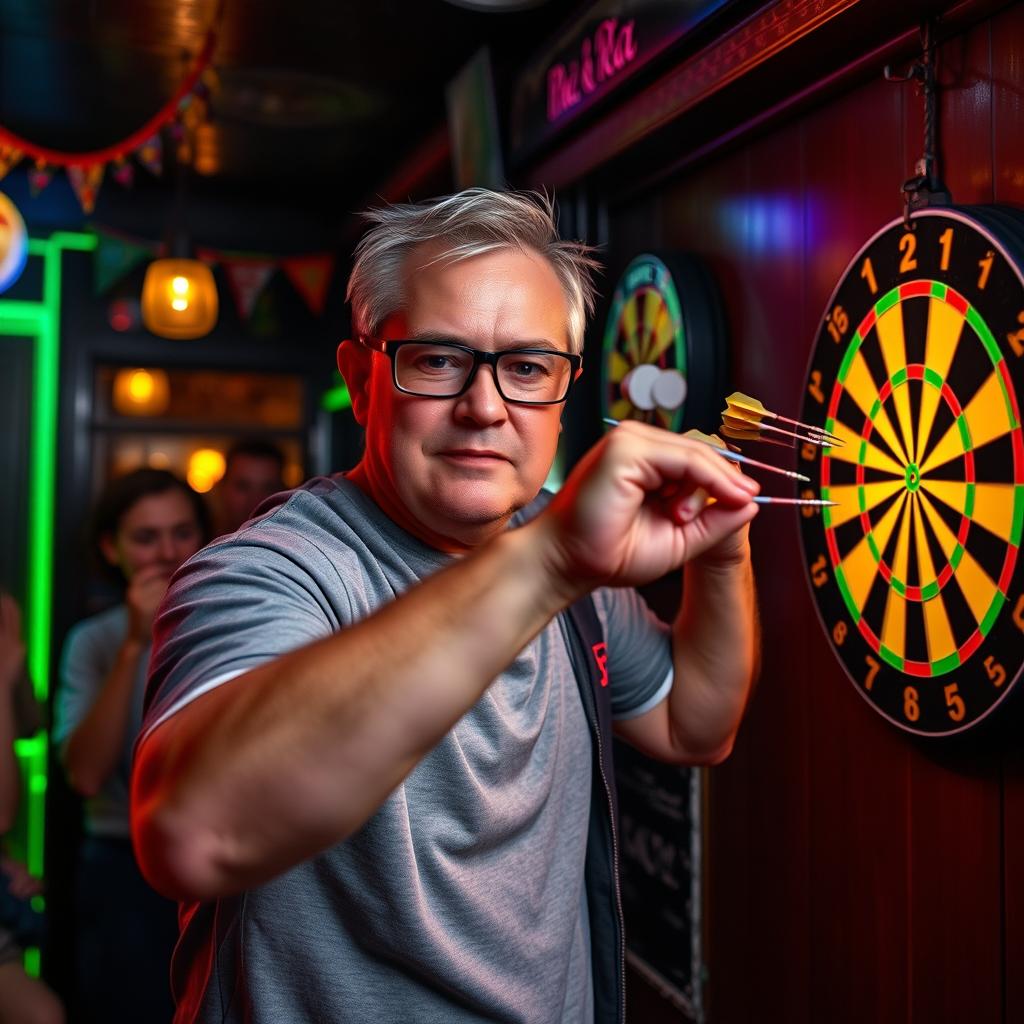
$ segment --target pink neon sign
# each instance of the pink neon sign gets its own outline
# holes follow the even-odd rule
[[[579,58],[552,65],[547,73],[547,121],[552,121],[581,102],[585,96],[593,92],[601,85],[619,73],[637,57],[638,50],[635,35],[635,23],[633,19],[620,25],[618,18],[603,19],[592,36],[582,40]]]

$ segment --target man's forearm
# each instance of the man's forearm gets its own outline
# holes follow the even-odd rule
[[[173,896],[208,898],[255,885],[337,842],[360,827],[429,750],[434,747],[517,654],[573,595],[558,594],[536,553],[543,522],[510,532],[411,590],[369,618],[329,638],[286,655],[196,699],[148,735],[137,753],[133,798],[136,846],[145,872],[156,885]]]
[[[686,565],[683,603],[673,627],[673,654],[675,677],[669,707],[672,733],[677,748],[693,757],[720,760],[728,755],[758,669],[760,642],[754,579],[748,556],[732,564],[704,564],[698,561]]]

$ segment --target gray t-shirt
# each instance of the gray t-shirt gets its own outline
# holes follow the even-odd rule
[[[63,648],[60,669],[60,685],[55,702],[55,719],[52,740],[59,749],[90,711],[114,665],[128,628],[128,607],[122,604],[80,622],[69,631]],[[134,744],[141,725],[149,652],[149,647],[140,656],[121,753],[114,770],[95,796],[84,801],[84,829],[91,835],[124,838],[130,837],[129,818],[130,774]]]
[[[179,1005],[178,1022],[386,1022],[422,1024],[495,1021],[580,1024],[593,1020],[588,927],[583,876],[591,781],[590,737],[559,619],[539,634],[354,836],[240,897],[184,906],[182,936],[171,975]],[[452,560],[401,530],[349,481],[337,478],[312,480],[238,533],[207,546],[178,572],[158,619],[144,733],[214,686],[245,684],[237,675],[288,650],[321,639],[367,616]],[[602,590],[594,596],[606,631],[613,710],[620,718],[640,714],[663,699],[672,683],[669,633],[632,590]]]

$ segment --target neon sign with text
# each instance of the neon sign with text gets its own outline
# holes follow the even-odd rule
[[[553,64],[547,72],[547,119],[550,123],[580,103],[584,97],[615,76],[635,60],[638,54],[634,18],[621,24],[618,18],[610,17],[601,21],[594,33],[581,42],[579,58]]]

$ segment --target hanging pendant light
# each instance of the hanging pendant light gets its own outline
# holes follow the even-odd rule
[[[194,339],[208,334],[216,325],[219,306],[218,294],[212,272],[207,265],[193,258],[185,220],[184,195],[186,167],[179,162],[174,211],[166,257],[155,260],[148,266],[143,285],[141,308],[143,322],[152,333],[171,339]]]

